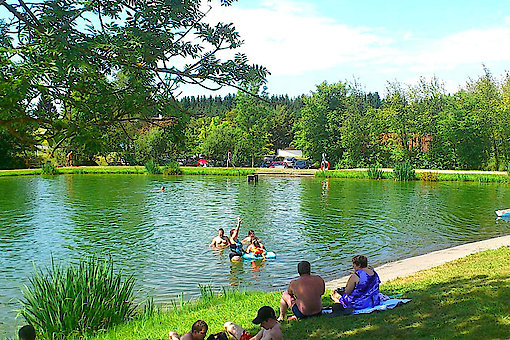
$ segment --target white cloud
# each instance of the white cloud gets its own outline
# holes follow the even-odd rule
[[[411,51],[402,56],[398,61],[404,64],[408,64],[409,70],[416,72],[427,72],[443,70],[451,70],[463,64],[474,64],[481,65],[482,63],[506,61],[510,61],[510,28],[494,28],[482,30],[472,30],[456,33],[425,45],[415,52]]]
[[[262,7],[255,9],[243,9],[238,7],[222,8],[218,11],[213,12],[209,20],[232,21],[245,41],[243,50],[253,62],[264,65],[269,68],[273,75],[294,75],[309,71],[322,70],[344,63],[370,60],[392,52],[388,45],[392,41],[377,35],[369,29],[358,27],[351,27],[337,23],[333,19],[317,15],[312,5],[303,2],[279,0],[264,2]]]
[[[320,79],[326,74],[329,82],[343,80],[352,75],[362,77],[362,81],[372,91],[374,86],[380,87],[384,80],[398,79],[403,80],[416,79],[420,76],[437,75],[447,80],[447,87],[453,90],[481,69],[481,63],[500,66],[510,62],[510,26],[501,22],[510,23],[510,17],[504,17],[492,27],[445,33],[442,37],[427,37],[426,32],[411,30],[395,32],[382,27],[349,26],[335,19],[335,13],[321,15],[316,4],[303,0],[299,1],[281,0],[268,0],[258,3],[256,7],[244,8],[239,4],[229,7],[215,6],[206,19],[212,23],[221,22],[233,22],[241,36],[245,41],[242,51],[246,53],[251,62],[266,66],[271,72],[270,82],[280,84],[280,88],[274,89],[276,93],[292,92],[292,88],[307,87],[296,82],[305,82],[311,90],[317,82],[317,74]],[[279,79],[286,79],[297,83],[286,85]]]

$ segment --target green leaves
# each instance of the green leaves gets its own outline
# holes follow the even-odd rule
[[[150,120],[160,115],[172,122],[183,118],[176,113],[174,95],[181,85],[186,84],[197,86],[219,88],[226,86],[240,88],[244,82],[255,80],[263,83],[268,72],[263,66],[250,65],[246,56],[238,55],[232,59],[222,60],[217,56],[220,51],[237,49],[243,43],[233,24],[227,23],[207,24],[202,20],[208,13],[202,11],[201,0],[182,1],[170,0],[144,1],[83,1],[43,0],[11,8],[9,24],[0,23],[0,62],[8,67],[1,69],[0,88],[8,87],[17,79],[23,79],[23,89],[0,109],[0,125],[8,126],[9,131],[21,139],[24,129],[4,117],[14,114],[16,118],[30,117],[35,127],[43,127],[44,133],[32,136],[34,144],[49,139],[63,140],[93,125],[103,131],[109,126],[125,121]],[[220,5],[231,5],[233,0],[222,0]],[[6,32],[14,26],[19,30],[14,34]],[[44,108],[53,108],[46,113]]]

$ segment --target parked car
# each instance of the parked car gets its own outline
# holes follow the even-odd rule
[[[308,169],[313,168],[313,164],[308,160],[298,160],[294,163],[293,168],[296,169]]]
[[[263,163],[271,163],[276,160],[276,156],[272,155],[266,155],[265,157],[264,155]]]
[[[270,167],[271,168],[279,168],[284,169],[282,168],[287,168],[287,164],[285,162],[281,161],[273,161]]]
[[[287,166],[288,167],[292,168],[296,160],[294,157],[286,157],[283,161]]]

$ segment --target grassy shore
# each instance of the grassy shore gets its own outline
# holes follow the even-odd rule
[[[510,177],[506,174],[487,172],[455,171],[448,172],[417,170],[416,173],[416,180],[429,181],[433,182],[438,181],[462,181],[469,182],[492,183],[510,183]],[[318,171],[315,173],[315,177],[322,178],[344,178],[367,179],[369,178],[367,170],[330,170],[328,171]],[[382,172],[382,179],[394,179],[393,172],[391,170]]]
[[[58,174],[148,174],[144,166],[80,166],[78,167],[67,167],[57,168]],[[200,167],[181,167],[183,175],[211,175],[234,176],[243,176],[255,173],[256,169],[250,168],[222,168]],[[0,170],[0,177],[5,176],[41,175],[41,168],[35,168],[32,169]]]
[[[309,176],[314,174],[318,178],[336,178],[369,179],[368,172],[363,169],[318,171],[312,170],[281,169],[239,168],[197,167],[181,167],[182,175],[208,175],[231,176],[244,176],[256,173],[260,173],[265,175],[294,176],[304,175]],[[500,173],[475,171],[452,171],[448,172],[442,171],[420,170],[416,170],[416,179],[424,181],[465,181],[485,183],[510,183],[510,178],[507,174]],[[58,174],[148,174],[144,166],[81,166],[79,167],[69,167],[57,168]],[[41,169],[19,169],[15,170],[0,170],[0,177],[5,176],[14,176],[37,175],[41,175]],[[393,179],[393,174],[390,168],[382,172],[382,179]]]
[[[387,295],[398,294],[414,300],[410,303],[388,311],[366,315],[347,316],[334,318],[322,317],[299,321],[290,321],[283,324],[285,339],[334,339],[338,338],[359,339],[507,339],[510,333],[510,306],[507,302],[510,295],[510,247],[504,247],[499,249],[482,252],[416,274],[412,276],[395,280],[381,286],[381,291]],[[129,339],[138,340],[143,338],[158,339],[167,339],[169,330],[176,330],[181,334],[189,330],[192,323],[198,319],[203,319],[209,324],[211,333],[222,331],[224,321],[235,321],[254,333],[259,329],[250,323],[260,306],[269,305],[278,310],[280,292],[228,292],[220,296],[205,295],[206,299],[193,303],[186,304],[175,311],[157,311],[152,315],[144,316],[110,330],[85,338],[97,340]],[[325,305],[330,304],[327,293],[322,300]]]

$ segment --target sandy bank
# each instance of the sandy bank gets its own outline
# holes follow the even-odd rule
[[[509,235],[471,243],[441,250],[418,256],[389,263],[383,265],[375,268],[383,283],[397,278],[411,275],[419,271],[431,268],[463,257],[478,252],[491,249],[496,249],[500,247],[510,245],[510,235]],[[334,289],[338,287],[344,287],[349,276],[346,276],[326,283],[326,289]]]

